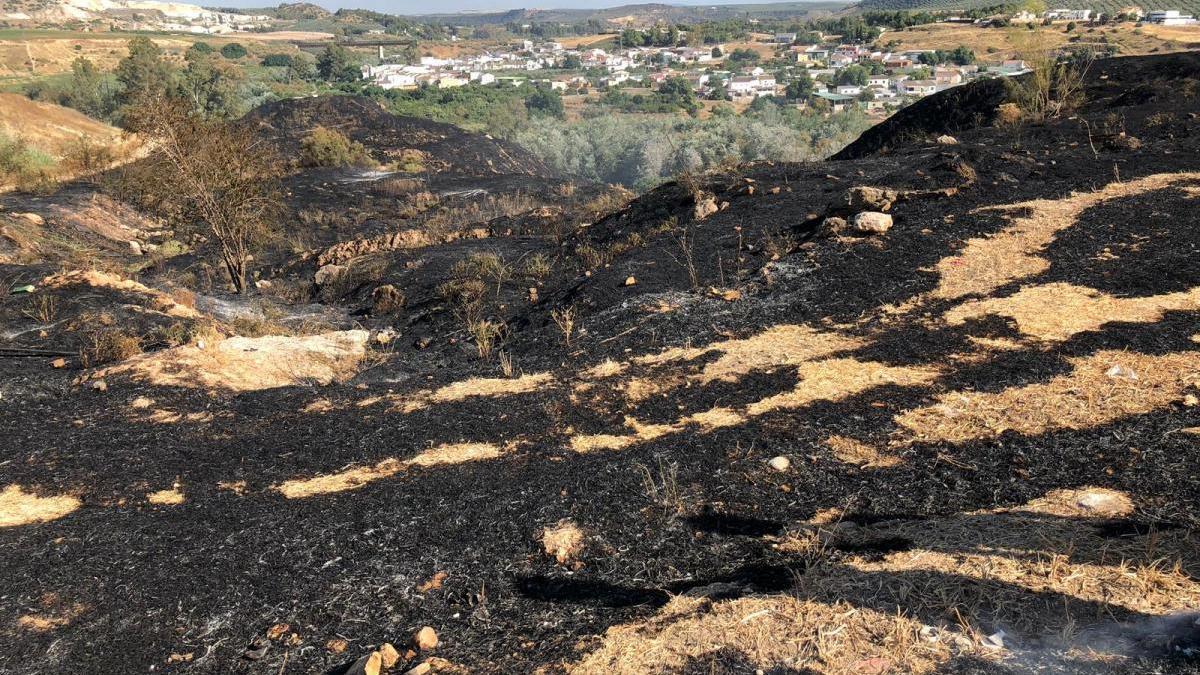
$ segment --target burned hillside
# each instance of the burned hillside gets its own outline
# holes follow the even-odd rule
[[[527,152],[506,142],[486,135],[467,132],[453,125],[416,118],[399,116],[386,112],[380,104],[367,98],[351,96],[328,96],[284,100],[264,105],[251,112],[244,120],[261,134],[279,144],[287,155],[297,156],[302,135],[318,126],[339,131],[367,148],[378,161],[385,163],[402,160],[405,151],[417,153],[423,172],[439,174],[447,173],[474,176],[501,175],[518,175],[552,177],[552,172],[542,163]]]
[[[134,286],[85,294],[128,315],[196,311],[178,345],[151,341],[102,365],[36,353],[1,359],[0,549],[9,589],[0,598],[0,669],[27,672],[354,672],[397,651],[391,672],[749,673],[758,672],[1196,672],[1200,597],[1200,209],[1200,55],[1096,61],[1075,111],[1041,122],[1010,123],[991,116],[1003,102],[967,87],[931,97],[888,124],[894,143],[870,132],[840,160],[802,165],[760,163],[674,181],[638,197],[517,166],[502,174],[372,175],[357,169],[298,169],[284,181],[291,241],[258,254],[250,298],[203,283],[203,242],[150,261],[124,244],[105,247],[104,270],[60,270],[68,255],[36,260],[55,240],[27,240],[0,274],[14,281],[0,306],[10,351],[78,348],[55,322],[79,303],[51,278],[124,279]],[[9,194],[0,215],[9,227],[44,203]],[[967,107],[952,129],[919,117],[955,102]],[[139,248],[175,240],[165,233],[136,235]],[[55,297],[60,317],[39,316],[41,297]],[[42,225],[60,233],[59,214]]]

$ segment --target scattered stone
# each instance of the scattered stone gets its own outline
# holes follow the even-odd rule
[[[17,217],[25,220],[28,222],[39,226],[44,225],[45,221],[43,217],[37,214],[29,212],[21,213],[13,214]]]
[[[91,383],[91,387],[94,391],[101,392],[106,392],[108,387],[107,384],[104,380],[96,380]]]
[[[413,641],[413,645],[419,650],[425,651],[434,649],[440,643],[436,632],[432,627],[426,626],[417,631],[414,636]]]
[[[421,593],[426,593],[430,591],[439,589],[443,586],[445,581],[449,576],[447,572],[443,571],[438,571],[429,579],[417,586],[417,591]]]
[[[360,658],[344,671],[344,675],[379,675],[382,668],[382,656],[376,651],[364,656]]]
[[[400,660],[401,656],[394,646],[390,643],[384,643],[379,649],[377,653],[380,655],[383,668],[390,669]]]
[[[257,661],[264,657],[269,649],[270,645],[269,641],[261,637],[257,637],[247,646],[242,655],[243,658],[250,661]]]
[[[628,287],[633,286],[637,284],[637,279],[633,276],[628,276],[624,282],[624,286]]]
[[[781,192],[781,188],[779,186],[775,186],[775,187],[770,188],[768,192],[773,195],[777,195]]]
[[[342,274],[345,270],[344,266],[333,264],[328,264],[318,269],[314,276],[314,283],[319,286],[325,285]]]
[[[819,234],[823,236],[836,236],[845,232],[848,226],[847,221],[843,218],[835,216],[831,216],[824,219],[821,224]]]
[[[1139,379],[1135,371],[1129,368],[1120,364],[1115,364],[1106,371],[1106,376],[1115,379],[1121,379],[1131,381],[1135,381]]]
[[[958,141],[955,137],[948,135],[940,135],[936,140],[938,144],[943,145],[957,145]]]
[[[272,282],[269,280],[255,280],[255,287],[260,290],[269,290],[272,286]]]
[[[339,638],[334,638],[327,641],[325,645],[326,650],[334,654],[339,654],[344,652],[348,647],[348,643],[346,640]]]
[[[899,197],[899,193],[893,189],[864,186],[849,188],[846,194],[846,202],[851,209],[863,211],[885,211],[891,208]]]
[[[404,675],[425,675],[432,671],[432,666],[427,662],[423,662],[404,672]]]
[[[52,360],[51,362],[51,366],[56,369],[61,369],[66,367],[67,363],[65,358],[60,357]]]
[[[693,216],[695,220],[702,220],[717,212],[720,209],[714,197],[708,197],[706,198],[697,200],[694,207]]]
[[[1188,407],[1195,407],[1200,405],[1200,398],[1193,394],[1187,394],[1183,400],[1183,404]]]
[[[853,225],[856,232],[867,234],[885,234],[892,226],[892,216],[879,212],[867,211],[856,214],[854,218]]]
[[[136,256],[143,256],[143,251],[141,245],[138,241],[134,240],[130,240],[128,243],[132,254]]]
[[[786,472],[790,467],[790,460],[784,456],[777,456],[768,461],[768,466],[772,469],[779,472]]]
[[[1002,630],[1000,630],[995,633],[986,637],[981,640],[981,645],[987,648],[994,649],[1000,649],[1004,648],[1004,640],[1006,633]]]

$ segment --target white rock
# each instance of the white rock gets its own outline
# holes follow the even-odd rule
[[[776,471],[783,472],[787,471],[790,467],[790,460],[784,456],[777,456],[768,461],[769,467]]]
[[[1118,379],[1133,381],[1139,380],[1137,374],[1132,370],[1127,367],[1120,364],[1115,364],[1106,371],[1106,375],[1111,378]]]
[[[856,232],[870,234],[884,234],[892,227],[893,221],[891,215],[878,212],[867,211],[856,214],[853,220],[853,227]]]
[[[937,138],[937,143],[943,145],[957,145],[958,141],[955,137],[947,135],[942,135]]]
[[[319,286],[324,285],[344,272],[344,267],[336,264],[329,264],[318,269],[314,276],[314,283]]]

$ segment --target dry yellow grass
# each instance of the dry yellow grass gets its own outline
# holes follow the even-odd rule
[[[584,548],[585,538],[583,531],[572,521],[564,518],[554,525],[543,528],[541,540],[545,553],[555,558],[559,564],[565,565],[574,561],[582,552]]]
[[[136,294],[143,297],[142,303],[147,308],[175,318],[200,318],[200,314],[193,308],[180,303],[169,295],[133,280],[127,279],[115,274],[94,270],[77,270],[49,276],[43,279],[41,284],[44,290],[56,290],[80,285],[95,288],[102,288]]]
[[[428,467],[499,458],[503,452],[500,447],[485,443],[463,443],[437,446],[406,460],[389,458],[369,466],[357,467],[336,473],[309,478],[292,479],[272,488],[288,499],[304,498],[352,490],[376,481],[392,477],[410,466]]]
[[[1053,378],[1047,382],[993,392],[955,392],[939,395],[937,404],[904,412],[895,418],[897,423],[911,434],[911,440],[957,443],[995,437],[1007,431],[1034,436],[1051,431],[1092,428],[1130,416],[1147,413],[1181,399],[1187,389],[1200,378],[1200,351],[1149,355],[1133,352],[1107,350],[1072,359],[1073,372]],[[1136,379],[1107,374],[1116,365],[1134,372]]]
[[[735,382],[742,376],[757,371],[783,366],[796,365],[840,351],[853,349],[862,345],[861,339],[799,325],[777,325],[749,338],[720,341],[698,348],[673,348],[654,355],[638,357],[633,360],[641,364],[659,366],[681,361],[690,361],[713,352],[719,352],[721,356],[704,367],[699,375],[692,378],[702,384],[718,381]]]
[[[966,302],[945,313],[945,319],[951,325],[960,325],[968,320],[989,315],[1005,316],[1013,319],[1023,334],[1046,341],[1062,341],[1082,332],[1095,330],[1110,322],[1147,323],[1159,321],[1168,311],[1200,309],[1200,286],[1187,291],[1146,297],[1117,298],[1093,289],[1062,283],[1029,286],[1010,296]]]
[[[712,672],[724,672],[719,656],[737,655],[761,669],[793,669],[806,672],[833,673],[877,672],[930,673],[950,658],[950,650],[945,643],[922,638],[920,623],[903,616],[857,607],[844,601],[821,602],[784,596],[713,602],[704,598],[675,597],[651,619],[608,629],[599,647],[566,670],[574,674],[624,673],[631,674],[675,672],[686,666],[694,668],[711,663]]]
[[[354,330],[299,337],[289,336],[268,336],[256,338],[232,337],[206,346],[188,345],[137,356],[115,366],[95,371],[93,378],[124,376],[152,385],[243,392],[315,383],[323,385],[352,376],[365,354],[368,331]]]
[[[861,441],[855,439],[837,435],[826,438],[824,442],[830,449],[837,460],[847,464],[851,464],[865,468],[885,468],[895,466],[901,462],[900,458],[890,454],[882,453],[874,447]]]
[[[149,503],[162,506],[170,506],[183,504],[185,501],[185,496],[182,491],[178,486],[157,491],[147,494],[146,498]]]
[[[804,363],[797,367],[798,382],[794,390],[763,399],[748,406],[747,414],[755,416],[778,410],[799,408],[817,401],[837,401],[877,387],[890,385],[909,386],[929,382],[938,376],[939,370],[933,366],[920,367],[904,366],[894,367],[875,362],[865,362],[850,358],[843,358]]]
[[[949,50],[965,45],[973,49],[982,61],[993,63],[1010,58],[1021,58],[1025,51],[1023,35],[1028,32],[1023,26],[1005,29],[956,24],[929,24],[898,30],[889,30],[877,42],[876,47],[881,48],[885,43],[898,42],[900,46],[888,48],[897,51],[916,49],[936,49]],[[1119,46],[1121,55],[1132,55],[1176,51],[1195,47],[1200,41],[1200,27],[1179,27],[1185,30],[1161,30],[1168,27],[1154,27],[1147,25],[1137,28],[1132,24],[1118,24],[1097,28],[1093,34],[1081,28],[1069,34],[1064,31],[1065,22],[1060,22],[1049,28],[1039,28],[1040,40],[1045,49],[1060,49],[1067,45],[1069,38],[1079,37],[1083,44],[1105,42]]]
[[[20,39],[0,39],[0,77],[11,78],[31,78],[70,72],[72,62],[79,57],[87,58],[102,70],[112,70],[119,60],[127,55],[127,44],[132,35],[120,37],[90,37],[68,38],[54,37],[52,32],[43,37],[27,31]],[[155,38],[154,42],[163,49],[168,57],[181,59],[184,52],[193,44],[191,40]]]
[[[999,207],[990,207],[985,210],[1017,213],[1028,210],[1028,215],[1015,216],[1011,224],[996,235],[968,240],[965,247],[959,254],[944,258],[935,266],[940,278],[938,287],[931,293],[935,299],[953,299],[971,295],[985,295],[1005,284],[1039,274],[1049,268],[1049,262],[1039,255],[1059,232],[1075,225],[1083,212],[1108,200],[1165,188],[1184,182],[1200,180],[1200,173],[1167,173],[1153,175],[1133,181],[1111,183],[1097,191],[1074,194],[1059,200],[1040,199]]]
[[[407,413],[423,409],[432,404],[440,404],[457,402],[476,397],[498,397],[533,392],[553,384],[555,379],[548,372],[524,375],[514,378],[474,378],[450,384],[431,392],[421,392],[410,397],[392,397],[398,401],[395,406],[398,410]]]
[[[11,138],[19,138],[39,148],[56,157],[61,158],[73,142],[85,137],[98,145],[113,148],[118,154],[133,151],[137,141],[123,135],[120,129],[88,117],[80,112],[50,103],[35,101],[16,93],[0,93],[0,131]]]
[[[42,633],[52,631],[67,626],[88,610],[87,606],[81,603],[64,603],[56,593],[47,593],[40,600],[41,611],[20,616],[16,623],[19,628],[29,631]]]
[[[50,521],[60,518],[78,509],[82,503],[74,496],[62,494],[43,497],[25,490],[19,485],[14,484],[6,487],[0,493],[0,527],[10,527]]]

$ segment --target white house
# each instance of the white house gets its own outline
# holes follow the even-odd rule
[[[1152,11],[1148,13],[1147,20],[1151,23],[1166,25],[1187,25],[1196,23],[1196,19],[1191,15],[1186,15],[1182,14],[1177,10],[1166,10],[1164,11]]]
[[[862,87],[857,85],[838,85],[835,90],[836,94],[847,96],[858,96],[862,91]]]
[[[904,93],[908,95],[924,96],[937,92],[937,83],[932,80],[906,80],[902,85]]]
[[[1072,9],[1060,8],[1046,11],[1044,15],[1047,19],[1056,20],[1083,21],[1089,21],[1092,14],[1092,9]]]

